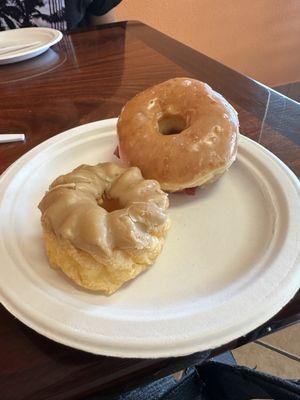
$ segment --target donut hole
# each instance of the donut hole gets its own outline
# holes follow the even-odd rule
[[[118,200],[118,199],[109,198],[105,196],[102,198],[102,202],[99,202],[99,205],[103,208],[108,212],[110,212],[121,209],[123,208]]]
[[[186,120],[179,114],[174,115],[168,114],[164,114],[158,121],[158,129],[160,134],[165,135],[172,135],[181,133],[187,127],[186,124]]]

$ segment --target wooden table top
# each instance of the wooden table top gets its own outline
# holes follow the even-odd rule
[[[117,116],[125,102],[138,92],[152,85],[173,77],[184,76],[196,78],[206,82],[226,97],[239,112],[241,132],[265,146],[285,162],[296,174],[300,173],[299,147],[300,105],[265,86],[248,78],[146,26],[135,22],[124,22],[87,30],[79,30],[65,36],[61,42],[46,53],[34,59],[17,64],[0,67],[0,133],[26,133],[26,143],[0,144],[0,173],[27,151],[46,139],[75,126],[98,120]],[[219,349],[173,359],[146,360],[124,359],[96,356],[69,348],[46,339],[22,324],[0,306],[0,344],[1,348],[0,391],[2,400],[81,399],[85,396],[96,392],[104,394],[126,389],[163,376],[228,349],[235,347],[299,320],[300,292],[278,315],[248,335]]]

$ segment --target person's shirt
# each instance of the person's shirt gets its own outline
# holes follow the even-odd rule
[[[13,0],[0,0],[0,30],[12,29],[26,27],[37,26],[54,28],[63,31],[69,30],[85,23],[87,16],[100,16],[104,15],[122,1],[120,0],[21,0],[17,1]]]

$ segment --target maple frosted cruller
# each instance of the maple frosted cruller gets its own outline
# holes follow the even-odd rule
[[[144,179],[139,169],[135,167],[125,168],[113,163],[103,163],[94,166],[84,165],[77,168],[70,173],[59,177],[52,183],[39,205],[42,214],[41,218],[47,255],[51,265],[61,269],[65,274],[79,285],[91,290],[98,290],[111,295],[126,282],[134,278],[155,261],[162,249],[170,221],[167,214],[169,204],[168,195],[161,190],[157,181]],[[109,202],[114,202],[113,210],[104,209]]]

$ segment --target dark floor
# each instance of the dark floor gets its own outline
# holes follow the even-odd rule
[[[260,340],[243,346],[233,351],[233,355],[236,361],[240,365],[245,365],[251,368],[256,368],[260,371],[285,378],[300,379],[300,323],[299,323],[267,336],[264,337]]]

